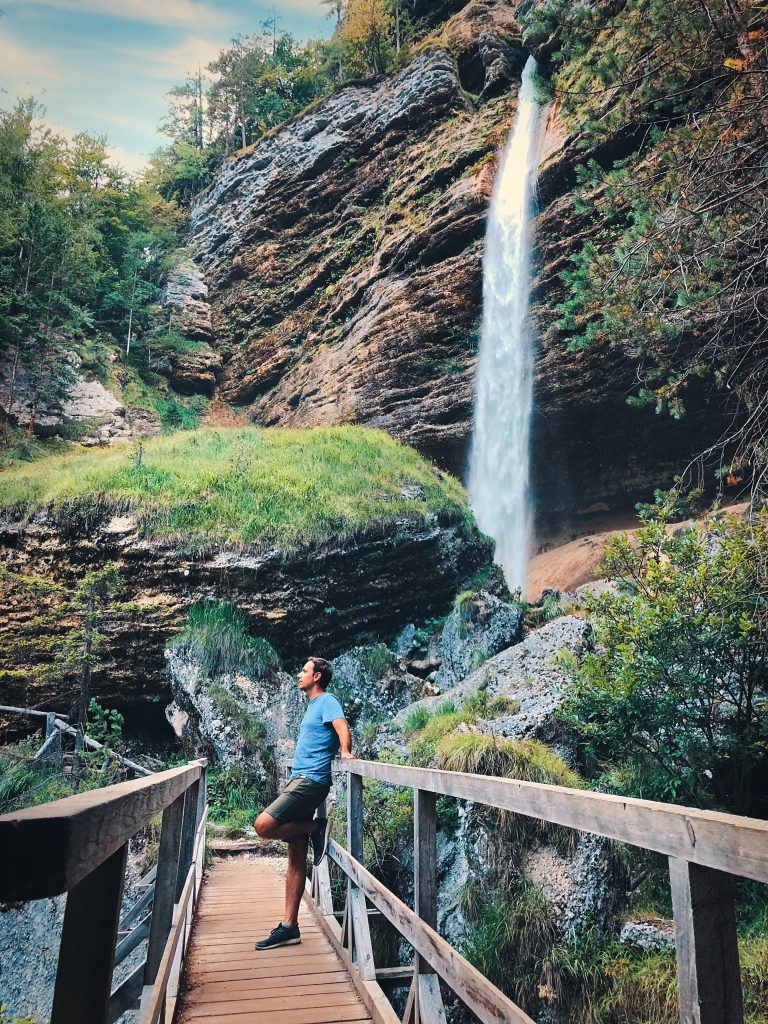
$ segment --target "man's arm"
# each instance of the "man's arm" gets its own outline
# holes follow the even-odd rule
[[[339,738],[341,750],[340,755],[342,759],[352,759],[353,755],[351,751],[352,743],[351,733],[347,721],[343,718],[335,719],[331,724]]]

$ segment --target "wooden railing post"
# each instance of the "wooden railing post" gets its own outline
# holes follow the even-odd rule
[[[163,812],[158,863],[155,885],[154,900],[144,977],[144,994],[142,1000],[142,1009],[150,987],[155,980],[172,923],[173,907],[176,900],[178,871],[185,800],[185,793],[181,793]]]
[[[436,824],[436,794],[415,788],[414,796],[414,910],[423,921],[433,929],[437,928]],[[425,959],[417,953],[415,959],[414,982],[414,1001],[416,1005],[420,1024],[445,1024],[445,1013],[437,975]]]
[[[127,842],[92,871],[69,891],[65,911],[50,1024],[105,1024],[108,1012],[115,951],[127,854]]]
[[[185,794],[181,833],[181,840],[179,846],[174,903],[179,901],[193,857],[196,829],[198,818],[199,780],[196,780],[187,790]]]
[[[200,803],[201,782],[195,781],[186,792],[185,798],[176,882],[176,894],[174,905],[178,904],[194,858],[194,844],[201,812]],[[172,1019],[172,1007],[177,996],[183,958],[191,925],[193,910],[193,899],[187,905],[184,922],[182,926],[182,938],[178,945],[171,970],[167,988],[168,1009],[167,1014]]]
[[[731,875],[695,864],[681,858],[669,857],[669,865],[675,927],[681,1024],[743,1024],[743,1010],[734,902],[734,883]]]
[[[368,917],[364,892],[354,883],[348,880],[347,903],[347,926],[350,937],[349,947],[351,956],[355,958],[360,975],[365,980],[375,980],[375,968],[371,944]],[[363,862],[363,779],[359,774],[351,773],[348,778],[347,803],[347,836],[349,853],[359,862]]]

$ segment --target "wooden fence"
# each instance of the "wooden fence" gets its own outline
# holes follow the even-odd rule
[[[357,760],[340,762],[340,770],[347,775],[347,850],[331,841],[328,854],[348,879],[344,912],[334,912],[327,861],[315,869],[311,891],[319,920],[349,968],[376,1021],[390,1022],[392,1013],[378,1001],[381,984],[407,984],[410,990],[403,1024],[444,1024],[446,1017],[437,980],[438,975],[484,1024],[532,1024],[531,1018],[480,974],[436,930],[436,796],[443,795],[483,804],[620,841],[668,856],[674,914],[681,1024],[744,1024],[734,902],[734,875],[768,883],[768,822],[732,815],[529,782]],[[409,908],[363,867],[363,778],[414,789],[414,909]],[[376,969],[371,947],[366,899],[415,948],[414,968]]]
[[[181,964],[202,876],[206,817],[206,762],[199,761],[171,770],[0,816],[0,902],[18,902],[67,894],[50,1024],[112,1024],[127,1009],[140,1007],[141,1024],[152,1024],[172,1018]],[[143,893],[120,921],[121,906],[129,840],[162,812],[158,863],[142,881]],[[113,969],[146,939],[147,958],[113,989]]]

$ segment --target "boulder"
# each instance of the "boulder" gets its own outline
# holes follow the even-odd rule
[[[204,670],[187,643],[182,641],[170,646],[166,651],[169,678],[174,700],[166,709],[166,717],[186,751],[192,754],[209,756],[214,765],[223,769],[239,768],[265,795],[273,792],[277,785],[280,765],[290,759],[305,706],[294,678],[273,667],[258,675],[241,672],[217,674],[212,678]]]
[[[452,687],[465,678],[489,659],[503,650],[512,646],[521,639],[523,624],[523,612],[520,605],[502,601],[488,592],[473,593],[468,591],[459,596],[453,611],[447,618],[440,637],[441,664],[435,679],[436,684],[443,689]]]
[[[339,698],[351,725],[390,717],[395,712],[410,704],[421,693],[422,681],[405,670],[396,654],[383,643],[355,647],[332,660],[333,678],[330,688]]]
[[[510,702],[510,711],[483,723],[482,730],[516,739],[534,738],[549,742],[558,734],[552,717],[563,701],[563,686],[567,677],[566,665],[569,656],[579,656],[588,646],[592,629],[587,622],[574,616],[561,616],[532,633],[521,642],[490,658],[458,683],[438,695],[418,700],[395,716],[394,725],[403,726],[408,716],[417,708],[433,711],[448,699],[458,708],[472,695],[485,690],[489,701],[498,696],[506,697]]]

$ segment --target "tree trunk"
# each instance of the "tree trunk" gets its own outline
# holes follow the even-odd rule
[[[129,313],[129,319],[127,340],[126,349],[126,358],[129,354],[132,337],[132,324],[134,308],[134,303],[137,284],[138,270],[138,263],[134,269],[134,273],[131,297]]]

